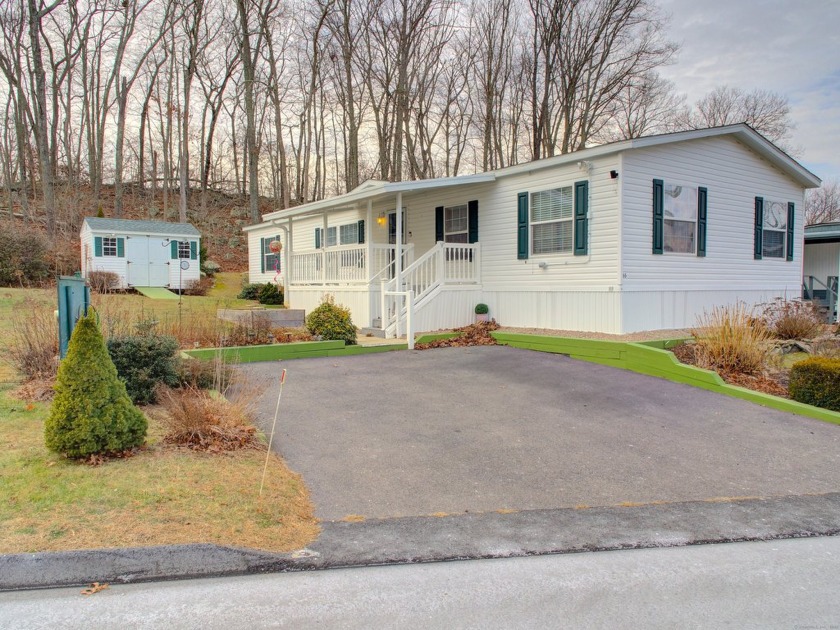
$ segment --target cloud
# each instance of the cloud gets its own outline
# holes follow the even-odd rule
[[[800,148],[799,158],[823,178],[840,178],[840,84],[840,3],[835,0],[813,0],[797,3],[786,0],[767,0],[747,3],[730,0],[661,0],[661,7],[671,15],[670,37],[683,45],[678,61],[661,72],[692,102],[718,85],[727,85],[747,90],[766,89],[786,95],[790,100],[792,117],[796,126],[790,143]]]

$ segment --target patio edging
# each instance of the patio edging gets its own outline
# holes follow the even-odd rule
[[[728,384],[715,372],[680,363],[667,349],[683,341],[677,339],[638,343],[533,335],[495,331],[490,334],[501,344],[519,348],[567,355],[572,358],[628,370],[716,392],[782,411],[793,413],[840,425],[840,413]]]

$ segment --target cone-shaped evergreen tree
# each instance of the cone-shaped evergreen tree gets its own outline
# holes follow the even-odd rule
[[[56,393],[45,426],[45,442],[49,449],[73,458],[80,458],[99,453],[117,452],[141,445],[145,441],[147,422],[142,412],[133,405],[110,357],[93,312],[79,319],[69,342],[67,354],[59,367],[55,389]]]

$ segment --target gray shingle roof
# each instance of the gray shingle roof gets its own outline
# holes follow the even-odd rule
[[[87,217],[84,221],[93,231],[100,232],[153,234],[167,236],[188,236],[201,237],[200,232],[192,225],[188,223],[175,223],[159,221],[116,219],[109,218]]]

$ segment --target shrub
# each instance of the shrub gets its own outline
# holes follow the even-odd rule
[[[214,283],[213,279],[207,276],[203,276],[197,279],[191,279],[184,283],[183,293],[186,295],[197,296],[206,296],[209,290],[213,287]]]
[[[489,313],[489,309],[487,305],[483,303],[480,303],[475,306],[475,314],[480,315],[488,314]]]
[[[762,370],[769,350],[768,344],[769,332],[763,327],[754,325],[754,317],[743,303],[731,306],[715,307],[710,313],[706,312],[698,319],[698,328],[691,331],[696,340],[695,354],[700,367],[727,372],[736,372],[746,374],[754,374]]]
[[[224,362],[221,352],[216,358],[207,360],[199,359],[181,359],[178,363],[178,385],[183,388],[204,389],[214,389],[221,392],[225,391],[231,383],[233,376],[233,368]]]
[[[811,357],[793,365],[790,372],[789,391],[793,399],[800,402],[840,412],[840,359],[825,357]]]
[[[202,257],[201,270],[207,275],[212,277],[221,270],[221,266],[217,263],[211,260],[204,261]]]
[[[794,339],[799,340],[810,339],[819,334],[822,328],[823,320],[816,305],[812,301],[790,300],[780,298],[769,304],[765,305],[760,319],[772,334],[779,339]]]
[[[284,302],[284,296],[282,287],[278,287],[275,283],[265,283],[259,291],[258,296],[258,300],[261,304],[270,305],[282,305]]]
[[[257,301],[260,290],[264,285],[260,283],[248,283],[243,285],[240,292],[237,296],[238,299],[251,300]]]
[[[175,354],[178,348],[176,338],[166,335],[142,334],[130,336],[115,337],[108,340],[107,345],[108,351],[120,377],[124,381],[127,392],[133,402],[137,404],[146,404],[155,402],[155,387],[160,383],[171,386],[176,385],[179,381]]]
[[[11,330],[8,348],[8,358],[26,380],[49,379],[55,377],[58,367],[58,324],[52,307],[26,298],[22,304],[16,306],[12,312],[11,321]]]
[[[352,323],[349,309],[341,305],[335,305],[333,295],[325,295],[320,305],[313,310],[306,318],[306,327],[311,334],[319,336],[324,340],[343,340],[348,345],[356,345],[356,326]]]
[[[101,294],[107,294],[119,287],[119,277],[117,273],[108,271],[89,271],[87,278],[88,283],[92,291]]]
[[[95,319],[95,315],[93,311],[79,319],[70,340],[66,357],[59,367],[54,398],[45,427],[45,440],[47,448],[73,458],[83,458],[95,454],[119,452],[141,445],[145,439],[147,428],[146,417],[130,402],[124,383],[118,378],[116,368],[111,360]]]
[[[188,387],[180,390],[160,389],[160,401],[168,413],[166,420],[167,432],[164,441],[189,447],[194,449],[215,452],[229,451],[247,447],[261,448],[255,428],[250,421],[249,415],[245,406],[196,388]]]
[[[46,240],[37,232],[16,227],[12,224],[6,224],[0,232],[0,286],[8,286],[15,285],[24,286],[41,283],[49,277],[49,269],[47,258],[48,248]]]

